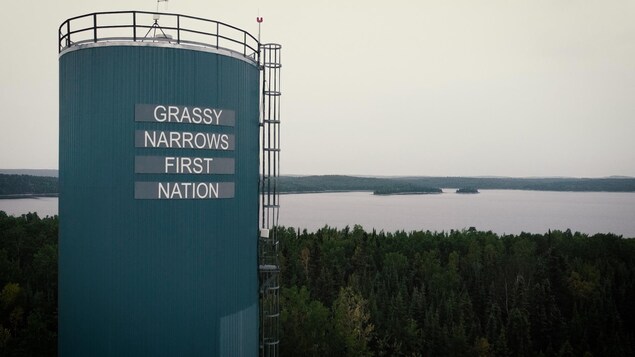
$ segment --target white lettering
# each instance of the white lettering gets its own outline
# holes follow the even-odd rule
[[[197,197],[207,197],[208,195],[209,190],[206,184],[197,184],[196,187],[196,193]],[[202,192],[201,189],[201,188],[203,188]]]
[[[194,147],[192,145],[193,134],[189,132],[184,132],[183,131],[182,136],[183,147],[186,148],[186,147],[190,148]],[[187,142],[187,146],[186,144]]]
[[[220,121],[223,116],[224,109],[205,107],[191,106],[159,105],[155,105],[151,107],[152,113],[150,117],[148,117],[148,113],[144,111],[142,115],[138,118],[135,118],[136,121],[150,121],[164,123],[188,123],[195,124],[218,125],[228,125],[233,126],[233,123],[229,123],[221,124]],[[230,115],[232,115],[233,111],[230,111]],[[142,105],[145,107],[148,105]]]
[[[170,184],[168,183],[165,184],[165,185],[162,183],[158,183],[158,187],[159,191],[158,196],[160,198],[170,198],[169,195],[169,188]]]
[[[211,134],[211,138],[209,135],[207,136],[208,140],[209,149],[218,148],[219,144],[219,136],[217,136],[213,134]]]
[[[156,121],[160,122],[164,122],[166,119],[166,109],[164,106],[160,105],[158,106],[156,106],[154,110],[154,117]],[[156,112],[160,109],[161,109],[161,112],[159,113]]]
[[[221,147],[223,150],[227,150],[229,147],[229,138],[227,134],[222,134],[221,137],[222,146]]]
[[[187,118],[187,122],[189,123],[193,122],[191,120],[190,114],[186,106],[185,108],[184,106],[183,111],[181,117],[181,122],[185,121],[186,117]]]
[[[165,173],[169,173],[170,167],[175,167],[174,161],[178,160],[178,158],[176,157],[165,157]]]
[[[192,162],[194,167],[193,169],[193,173],[197,174],[201,174],[203,171],[202,163],[202,159],[200,158],[193,158]]]
[[[177,183],[174,185],[180,185],[184,186],[185,196],[184,198],[191,198],[193,197],[189,196],[189,188],[193,188],[194,183],[182,182],[181,183]],[[193,189],[192,190],[193,192]]]
[[[222,113],[222,109],[217,112],[216,109],[213,109],[213,112],[216,118],[216,125],[220,125],[219,124],[220,117]]]
[[[219,198],[220,194],[220,190],[219,183],[205,182],[158,182],[158,199],[206,199]]]
[[[181,188],[179,184],[177,183],[172,185],[172,189],[170,197],[172,199],[177,198],[178,195],[178,198],[183,198],[183,196],[181,192]]]
[[[182,174],[180,173],[209,174],[213,173],[212,166],[213,158],[189,157],[164,157],[163,173],[175,173]]]
[[[194,117],[193,122],[197,124],[201,124],[202,120],[201,112],[201,108],[195,107],[194,109],[193,107],[192,113]]]
[[[156,147],[156,132],[151,132],[145,131],[144,134],[144,147]],[[150,145],[148,145],[148,142],[150,142]]]
[[[219,183],[208,183],[210,193],[215,197],[213,198],[218,198],[219,196]]]
[[[178,117],[179,111],[178,107],[174,106],[168,106],[168,122],[170,122],[174,121],[179,122]]]
[[[211,163],[213,160],[213,158],[203,158],[206,164],[206,173],[211,173]]]
[[[174,148],[181,148],[180,138],[181,136],[179,132],[169,132],[170,142],[170,143],[169,147]]]
[[[165,132],[160,132],[159,135],[159,139],[157,143],[158,144],[153,147],[169,147],[167,138],[165,134]]]
[[[194,140],[196,147],[200,149],[205,147],[205,143],[207,142],[206,137],[204,133],[196,133],[195,136],[195,140]],[[198,140],[201,139],[202,141]]]
[[[232,142],[233,138],[230,134],[195,132],[161,131],[144,131],[138,132],[136,147],[165,148],[203,149],[212,150],[231,150]]]
[[[212,111],[210,108],[206,108],[203,110],[204,118],[204,123],[207,124],[213,124]]]
[[[181,163],[180,168],[180,173],[185,173],[186,168],[187,169],[187,173],[192,173],[191,170],[190,166],[192,162],[192,160],[191,159],[187,157],[182,157],[184,158],[180,158]]]

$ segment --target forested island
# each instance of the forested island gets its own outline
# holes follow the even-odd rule
[[[461,194],[477,194],[479,193],[478,189],[474,188],[460,188],[456,190],[456,193]]]
[[[357,226],[340,230],[326,227],[314,233],[285,227],[276,230],[280,240],[281,290],[281,356],[626,356],[635,354],[635,241],[610,234],[587,235],[568,231],[553,231],[542,234],[501,235],[473,230],[441,232],[422,231],[389,233],[364,230]],[[0,356],[57,356],[57,217],[40,218],[32,213],[13,218],[0,211]]]

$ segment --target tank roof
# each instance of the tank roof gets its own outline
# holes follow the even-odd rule
[[[246,31],[219,21],[179,14],[138,11],[115,11],[111,12],[96,12],[69,18],[60,25],[58,35],[58,48],[60,56],[67,52],[88,47],[103,46],[150,46],[183,48],[218,53],[243,59],[256,64],[259,60],[259,41],[252,35]]]

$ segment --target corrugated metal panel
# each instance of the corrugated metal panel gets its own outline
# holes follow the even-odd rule
[[[208,52],[149,46],[101,46],[64,53],[60,58],[60,164],[59,339],[61,356],[203,356],[218,355],[255,356],[258,352],[257,230],[258,218],[258,68],[242,60]],[[235,127],[208,127],[199,125],[134,122],[135,104],[186,105],[233,109],[237,115]],[[204,200],[134,200],[135,181],[235,181],[235,197],[230,199]],[[235,157],[235,175],[134,174],[135,155],[157,155]],[[135,129],[232,133],[236,138],[235,152],[217,151],[204,153],[191,149],[135,148]]]

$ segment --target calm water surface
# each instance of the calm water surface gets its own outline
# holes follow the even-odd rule
[[[627,237],[635,237],[635,193],[577,192],[555,192],[500,190],[482,190],[480,194],[455,194],[453,189],[446,189],[443,194],[429,195],[410,195],[376,196],[368,192],[355,192],[281,195],[280,225],[304,228],[313,231],[326,225],[339,228],[361,224],[366,230],[374,229],[387,231],[406,230],[419,230],[444,231],[474,227],[480,230],[490,230],[500,234],[508,233],[515,234],[522,232],[543,233],[550,229],[580,231],[588,234],[612,232]],[[35,210],[40,216],[55,215],[58,211],[58,198],[30,198],[22,199],[0,200],[0,210],[16,216]]]
[[[579,192],[552,192],[509,190],[483,190],[478,194],[456,194],[453,189],[445,189],[443,194],[376,196],[368,192],[329,193],[281,195],[280,224],[314,230],[327,225],[342,228],[348,225],[360,224],[367,230],[373,229],[389,231],[402,230],[427,230],[436,231],[474,227],[480,230],[490,230],[500,234],[506,233],[515,234],[522,232],[543,233],[554,229],[578,231],[590,234],[611,232],[628,237],[635,237],[635,193]]]
[[[40,198],[5,199],[0,199],[0,211],[4,211],[10,215],[21,215],[30,212],[37,212],[40,217],[58,215],[58,197],[42,197]]]

